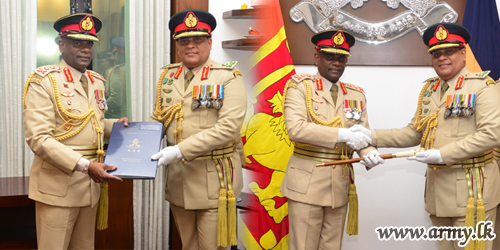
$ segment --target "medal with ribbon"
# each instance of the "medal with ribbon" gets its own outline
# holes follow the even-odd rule
[[[95,92],[96,98],[98,105],[99,109],[102,110],[107,111],[108,109],[107,101],[105,97],[105,92],[104,90],[96,89]]]
[[[223,106],[224,92],[224,85],[197,85],[193,86],[192,97],[192,102],[191,109],[194,110],[199,108],[203,109],[210,108],[219,109]]]
[[[454,116],[455,118],[460,117],[469,117],[474,114],[475,100],[475,94],[458,94],[454,95],[448,95],[446,101],[446,110],[444,116],[446,118]]]
[[[364,121],[363,112],[364,110],[363,105],[363,101],[357,100],[346,100],[348,99],[344,100],[344,108],[345,114],[347,119],[352,119],[356,121]]]

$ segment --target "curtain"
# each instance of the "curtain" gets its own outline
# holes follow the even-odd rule
[[[168,30],[168,22],[170,15],[170,1],[159,0],[143,1],[128,0],[126,4],[125,17],[125,35],[127,48],[127,63],[129,67],[127,78],[131,80],[128,85],[127,94],[131,121],[147,121],[152,113],[154,108],[156,84],[161,73],[160,68],[170,62],[170,38]],[[168,249],[169,223],[169,203],[164,199],[165,177],[165,168],[158,168],[156,180],[150,181],[134,180],[134,249]]]
[[[25,82],[29,74],[33,72],[36,68],[36,48],[37,12],[37,0],[31,0],[21,1],[17,0],[1,0],[0,5],[0,46],[0,79],[1,83],[0,96],[0,177],[9,177],[28,176],[34,156],[25,141],[22,114],[22,95]]]

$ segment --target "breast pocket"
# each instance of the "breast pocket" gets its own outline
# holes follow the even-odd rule
[[[199,115],[199,120],[200,128],[205,129],[206,129],[210,128],[214,126],[218,119],[218,109],[208,108],[206,109],[198,109]],[[196,109],[195,112],[197,111]]]
[[[459,117],[455,118],[453,117],[446,118],[451,125],[451,128],[448,130],[446,130],[445,135],[449,137],[462,137],[466,136],[470,134],[469,127],[471,122],[475,122],[475,120],[474,116],[470,117]]]

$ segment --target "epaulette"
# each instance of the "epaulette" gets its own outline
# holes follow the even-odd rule
[[[209,68],[214,69],[231,69],[231,70],[235,68],[235,65],[239,62],[235,61],[230,61],[232,62],[221,63],[223,64],[215,63]]]
[[[43,77],[37,74],[34,74],[30,77],[32,78],[30,78],[26,81],[30,83],[35,83],[40,84],[43,78],[41,78]]]
[[[472,72],[467,74],[466,76],[465,74],[465,78],[470,79],[482,79],[486,77],[487,77],[490,72],[491,71],[481,71],[483,72],[472,73]]]
[[[165,69],[169,68],[180,67],[180,65],[183,63],[175,63],[173,64],[169,64],[162,67],[161,69]]]
[[[98,73],[91,70],[87,70],[90,74],[91,75],[94,77],[95,77],[103,81],[107,81],[106,80],[103,76]]]
[[[49,73],[55,71],[60,71],[60,69],[59,67],[49,66],[44,66],[37,68],[35,71],[35,73],[43,78],[44,77]]]
[[[439,77],[435,76],[437,77],[432,77],[425,80],[423,83],[431,82],[435,81],[439,79]]]
[[[365,93],[365,91],[360,87],[352,84],[346,83],[343,84],[348,88],[357,90],[363,93]]]
[[[306,73],[298,73],[300,74],[296,74],[290,77],[297,82],[299,82],[305,79],[311,79],[312,81],[313,77],[312,76]]]

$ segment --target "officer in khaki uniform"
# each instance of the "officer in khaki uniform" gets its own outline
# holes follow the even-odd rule
[[[352,35],[341,30],[328,30],[313,36],[312,41],[316,46],[315,63],[318,68],[318,74],[311,76],[307,74],[295,74],[285,87],[284,114],[289,137],[295,144],[294,152],[289,161],[281,189],[282,194],[288,198],[289,212],[289,250],[341,249],[343,232],[349,202],[348,234],[357,234],[357,197],[354,181],[353,165],[317,166],[319,164],[330,161],[351,158],[354,148],[359,155],[365,155],[364,165],[370,168],[383,162],[375,148],[368,147],[367,136],[359,132],[351,132],[348,128],[352,126],[368,126],[368,119],[365,93],[360,87],[339,81],[355,40]]]
[[[236,199],[239,195],[243,185],[240,158],[235,150],[236,142],[240,136],[240,128],[246,112],[246,96],[243,79],[240,72],[235,68],[236,62],[216,63],[209,58],[212,42],[211,35],[216,26],[216,20],[210,13],[199,10],[186,10],[176,14],[169,20],[169,27],[178,46],[178,53],[182,62],[165,66],[158,82],[155,112],[151,116],[150,121],[159,121],[165,123],[168,147],[153,155],[152,159],[159,159],[159,165],[166,166],[167,183],[165,191],[166,200],[170,202],[176,225],[181,237],[183,249],[229,249],[229,245],[236,245]]]
[[[105,172],[117,168],[101,163],[104,151],[102,151],[103,137],[109,137],[114,120],[103,119],[106,106],[104,92],[104,78],[95,72],[86,69],[92,58],[92,44],[98,41],[96,34],[102,26],[101,21],[94,15],[81,13],[63,17],[54,23],[54,27],[60,34],[59,47],[63,58],[60,64],[40,67],[28,77],[23,94],[23,113],[26,141],[36,156],[32,165],[30,174],[29,197],[36,201],[36,219],[38,249],[94,249],[94,232],[97,206],[100,196],[100,181],[122,180]],[[117,122],[129,122],[127,118],[122,118]]]
[[[497,162],[492,160],[492,149],[498,145],[500,134],[500,86],[488,76],[488,71],[477,73],[470,73],[465,66],[466,52],[465,44],[469,41],[470,35],[466,28],[460,25],[451,23],[440,23],[430,26],[424,33],[423,38],[432,57],[433,66],[438,76],[428,79],[420,93],[416,114],[407,127],[400,129],[382,129],[372,130],[373,143],[381,147],[408,147],[420,144],[425,150],[408,159],[426,163],[428,167],[426,174],[425,207],[434,226],[475,226],[478,221],[495,221],[497,205],[500,201],[500,176]],[[467,249],[492,249],[492,241],[471,241],[470,240]],[[458,242],[444,240],[439,242],[440,250],[459,249]]]

